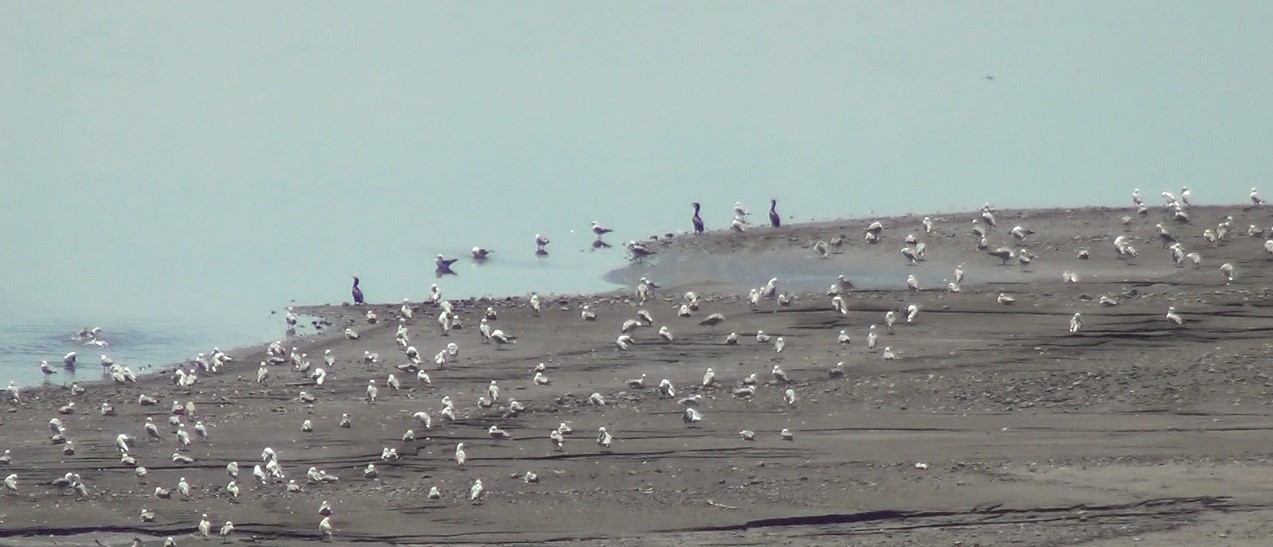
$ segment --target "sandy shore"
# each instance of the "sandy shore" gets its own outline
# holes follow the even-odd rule
[[[406,327],[433,383],[418,382],[395,338],[399,304],[308,308],[335,323],[332,332],[289,340],[318,368],[328,348],[338,359],[321,388],[286,365],[271,366],[267,383],[255,382],[261,350],[242,350],[220,375],[202,375],[192,388],[177,388],[163,375],[127,385],[93,385],[76,397],[64,388],[28,389],[0,415],[0,438],[13,459],[0,473],[18,475],[18,490],[0,501],[0,545],[128,545],[135,536],[154,546],[169,536],[186,545],[204,512],[215,530],[233,520],[233,541],[287,546],[319,540],[320,503],[330,501],[335,544],[411,544],[576,541],[613,544],[1048,545],[1265,545],[1272,529],[1273,380],[1270,376],[1273,280],[1263,237],[1248,237],[1247,225],[1270,226],[1270,211],[1231,207],[1194,208],[1192,224],[1176,224],[1158,210],[1123,225],[1124,208],[1001,212],[990,245],[1011,244],[1007,230],[1017,223],[1036,231],[1025,242],[1036,257],[1028,272],[977,250],[970,232],[973,213],[936,218],[934,233],[924,234],[916,217],[886,219],[883,244],[864,244],[861,232],[872,219],[678,237],[654,245],[660,256],[616,275],[664,282],[643,305],[631,294],[545,296],[542,313],[533,316],[525,298],[454,301],[464,327],[442,335],[436,304],[416,303]],[[182,451],[193,463],[173,463],[178,440],[167,425],[172,401],[195,401],[197,415],[181,417],[187,430],[201,420],[210,434]],[[284,473],[302,488],[289,494],[283,482],[258,483],[250,471],[267,445],[276,451]],[[1203,257],[1201,268],[1177,268],[1158,240],[1157,222]],[[768,299],[753,309],[744,295],[773,275],[795,300],[787,307]],[[492,326],[516,337],[516,345],[484,344],[475,326],[488,305],[499,313]],[[826,292],[839,271],[855,281],[846,314],[834,312]],[[643,308],[653,316],[653,325],[636,329],[629,351],[615,347],[620,325]],[[113,444],[121,432],[138,438],[130,452],[149,472],[141,482]],[[912,231],[927,245],[926,260],[909,267],[899,250]],[[68,472],[80,473],[88,495],[62,494],[51,482]],[[48,421],[57,416],[76,448],[73,456],[51,442]],[[884,329],[885,312],[919,305],[915,321]],[[1235,228],[1218,246],[1201,237],[1229,214]],[[1119,260],[1111,242],[1125,233],[1138,249],[1136,260]],[[687,428],[680,399],[696,395],[703,421]],[[676,314],[687,289],[700,294],[700,309],[687,319]],[[189,497],[154,498],[155,487],[174,489],[183,476],[192,488]],[[226,464],[239,463],[239,500],[229,498]],[[454,341],[459,358],[439,368],[430,358]],[[574,428],[558,452],[548,438],[562,421]],[[958,294],[944,289],[960,262],[968,273]],[[825,259],[813,247],[837,235],[846,241]],[[340,478],[335,483],[307,483],[311,465]],[[501,397],[490,409],[477,405],[494,379]],[[751,398],[732,394],[753,373],[759,381]],[[757,330],[785,339],[785,350],[755,340]],[[149,442],[142,423],[151,415],[164,439]],[[594,441],[602,425],[615,435],[608,451]],[[542,361],[551,384],[534,385],[532,369]],[[454,401],[454,422],[441,418],[443,396]],[[460,469],[453,458],[457,443],[464,442],[468,462]],[[657,384],[666,377],[675,385],[675,397],[662,397]],[[698,325],[711,312],[727,317],[717,328]],[[468,499],[475,478],[486,488],[479,504]],[[1218,267],[1233,263],[1238,277],[1228,285]],[[921,279],[921,292],[903,288],[909,271]],[[1180,327],[1164,319],[1170,304],[1184,317]],[[878,348],[865,344],[870,324],[878,324]],[[369,379],[380,386],[374,405],[365,400]],[[512,436],[496,442],[486,432],[494,424]],[[1085,324],[1076,335],[1066,329],[1076,311]],[[420,410],[433,418],[428,429],[411,416]],[[595,322],[580,319],[585,303],[598,314]],[[143,392],[160,400],[157,406],[138,406]],[[675,333],[670,344],[655,334],[661,325]],[[379,363],[363,364],[363,351],[379,352]],[[383,448],[394,448],[401,459],[381,461]],[[103,401],[115,405],[116,416],[99,415]],[[708,367],[715,371],[715,385],[700,385]],[[363,316],[370,307],[382,320],[370,326]],[[1062,271],[1076,271],[1078,283],[1062,283]],[[385,386],[391,372],[402,382],[400,391]],[[156,512],[154,523],[139,519],[143,507]],[[644,375],[644,388],[631,388],[626,380]],[[297,400],[302,389],[317,398],[311,405]],[[1016,297],[1011,306],[996,302],[1000,292]],[[364,468],[374,461],[379,476],[364,478]],[[358,341],[341,336],[347,326],[360,332]],[[588,404],[591,393],[600,393],[607,405]],[[509,398],[526,407],[510,417]],[[827,373],[842,360],[843,378]],[[900,358],[882,360],[885,345]],[[791,383],[774,380],[777,365]],[[72,400],[76,413],[56,414]],[[352,427],[337,426],[347,412]]]

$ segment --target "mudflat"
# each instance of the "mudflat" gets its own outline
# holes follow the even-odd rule
[[[634,283],[642,275],[661,284],[642,301],[633,289],[593,295],[541,295],[538,313],[526,297],[450,300],[458,328],[442,331],[437,302],[400,303],[314,306],[299,310],[331,325],[281,342],[286,352],[258,383],[265,346],[230,351],[235,360],[185,386],[174,385],[170,369],[134,382],[25,389],[0,412],[1,475],[16,475],[16,492],[6,489],[0,504],[0,545],[144,545],[199,544],[197,525],[206,513],[213,542],[226,520],[235,525],[227,541],[290,546],[320,541],[320,504],[330,504],[331,542],[339,544],[464,544],[572,542],[615,544],[1042,545],[1267,545],[1273,523],[1273,420],[1271,255],[1265,249],[1269,209],[1215,206],[1190,208],[1188,224],[1164,212],[1101,208],[995,211],[997,227],[986,226],[976,213],[933,215],[930,233],[916,216],[883,219],[880,243],[863,241],[871,218],[679,236],[648,243],[657,254],[615,275]],[[1157,223],[1201,262],[1173,262]],[[281,478],[252,476],[267,446],[276,454]],[[508,344],[483,338],[479,323],[490,307]],[[910,233],[925,247],[913,266],[900,251]],[[58,418],[75,453],[52,441],[51,418]],[[396,339],[400,324],[419,356],[416,366]],[[54,484],[68,472],[80,475],[81,494]],[[228,491],[230,462],[239,465],[237,500]],[[120,434],[130,435],[132,464],[121,462]],[[626,350],[617,341],[627,320],[637,322]],[[1136,248],[1136,257],[1114,251],[1118,235]],[[774,296],[747,297],[776,276]],[[549,435],[564,424],[570,428],[559,449]],[[972,226],[985,230],[989,249],[978,249]],[[1015,253],[1006,261],[986,253],[1003,245]],[[174,401],[183,406],[179,427],[169,426]],[[608,448],[597,443],[602,426],[613,438]],[[156,440],[143,427],[148,416],[159,428]],[[1017,225],[1032,231],[1019,241],[1009,233]],[[338,480],[309,480],[309,468]],[[717,325],[701,324],[714,312],[724,317]],[[1212,243],[1203,230],[1228,232]],[[954,292],[955,267],[965,274]]]

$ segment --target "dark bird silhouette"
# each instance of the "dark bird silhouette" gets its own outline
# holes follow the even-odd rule
[[[769,216],[771,223],[772,227],[780,227],[781,223],[780,215],[776,211],[776,199],[771,199],[771,207],[769,211]]]
[[[692,205],[694,209],[694,213],[691,219],[693,224],[695,233],[700,234],[704,232],[704,223],[699,213],[701,206],[699,202],[693,202]]]
[[[357,276],[353,276],[353,284],[351,292],[354,302],[354,304],[365,304],[364,296],[359,286],[360,281]]]

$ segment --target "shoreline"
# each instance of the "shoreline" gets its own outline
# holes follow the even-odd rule
[[[296,546],[318,540],[319,501],[332,502],[336,543],[468,543],[557,541],[766,543],[794,536],[813,542],[839,542],[848,533],[865,545],[991,543],[1120,545],[1137,537],[1184,544],[1230,529],[1231,545],[1260,545],[1271,490],[1273,391],[1260,364],[1273,356],[1261,333],[1273,314],[1273,268],[1257,239],[1241,233],[1212,248],[1200,233],[1228,213],[1245,223],[1268,222],[1267,212],[1196,206],[1193,226],[1168,226],[1187,247],[1204,254],[1204,269],[1176,268],[1155,242],[1157,211],[1125,228],[1142,250],[1134,265],[1117,260],[1109,243],[1126,210],[1093,208],[1005,211],[996,237],[1019,221],[1037,230],[1029,244],[1041,257],[1026,271],[973,249],[967,216],[950,215],[928,236],[928,263],[908,268],[898,250],[921,216],[887,218],[884,244],[865,244],[858,219],[676,238],[659,249],[677,269],[662,277],[654,261],[621,268],[662,284],[643,305],[627,287],[596,294],[544,294],[541,313],[531,314],[525,295],[452,300],[464,328],[441,332],[435,305],[411,302],[417,311],[405,322],[431,383],[418,380],[394,335],[400,303],[295,306],[297,313],[326,318],[332,326],[291,341],[318,368],[327,349],[337,360],[322,386],[287,365],[270,366],[266,383],[254,381],[267,342],[228,351],[237,360],[186,389],[158,379],[177,364],[161,366],[134,384],[84,383],[85,394],[68,398],[65,386],[23,390],[24,400],[0,413],[0,432],[13,456],[0,472],[18,474],[20,490],[7,501],[0,546],[52,535],[70,545],[125,545],[134,533],[155,546],[171,534],[183,545],[204,512],[216,527],[232,519],[237,539]],[[850,289],[838,314],[825,291],[836,275],[860,265],[885,269],[887,287]],[[927,284],[919,292],[904,289],[906,271],[944,270],[962,261],[969,277],[958,294]],[[201,420],[210,434],[183,447],[166,424],[171,403],[189,401],[198,407],[194,416],[177,416],[187,431]],[[747,302],[746,289],[775,274],[791,305]],[[250,475],[266,445],[276,451],[286,480],[261,484]],[[498,312],[491,324],[517,340],[503,345],[482,342],[476,325],[487,305]],[[641,308],[653,316],[653,326],[634,328],[628,350],[616,348],[618,328]],[[119,432],[138,438],[129,453],[150,471],[141,483],[113,443]],[[68,471],[82,475],[87,496],[61,495],[51,483]],[[857,236],[823,260],[812,244],[839,232]],[[76,453],[50,442],[48,419],[60,418]],[[917,304],[917,319],[884,330],[885,311],[899,312]],[[155,498],[154,487],[172,489],[183,476],[192,487],[189,497]],[[225,465],[240,465],[238,502],[229,499]],[[547,435],[564,421],[575,430],[557,451]],[[1010,513],[1037,523],[1029,529],[986,521]],[[699,295],[699,310],[679,316],[686,289]],[[1230,285],[1217,273],[1220,261],[1236,263],[1239,274]],[[335,483],[306,481],[310,466],[339,477]],[[141,425],[150,416],[159,424],[161,439],[149,442]],[[440,367],[430,359],[453,342],[458,355]],[[1066,333],[1066,323],[1076,310],[1086,317],[1080,333]],[[1162,315],[1175,304],[1185,323],[1173,329]],[[756,337],[759,330],[787,341],[783,352]],[[594,442],[600,426],[614,435],[609,449]],[[727,317],[719,327],[698,324],[713,311]],[[468,499],[476,478],[486,487],[479,504]],[[865,347],[871,324],[878,324],[878,348]],[[699,411],[701,422],[682,421],[688,405]],[[1078,283],[1064,283],[1059,271],[1079,271]],[[461,441],[468,457],[462,468],[453,459]],[[739,273],[719,283],[702,283],[723,271]],[[142,507],[157,513],[151,524],[136,518]],[[369,380],[379,388],[374,405],[366,401]],[[454,419],[443,418],[443,396],[452,402]],[[138,406],[141,393],[159,399],[156,406]],[[599,315],[595,322],[580,318],[584,304]],[[666,377],[675,388],[671,397],[656,387]],[[381,317],[370,327],[362,317],[369,308]],[[101,403],[114,405],[116,416],[99,416]],[[1072,254],[1080,246],[1092,249],[1086,262]],[[995,301],[1000,292],[1017,298],[1010,306]],[[379,353],[378,363],[364,363],[363,351]],[[194,458],[192,464],[171,461],[174,452]],[[358,341],[344,338],[346,325],[359,331]],[[492,439],[491,426],[507,432],[508,439]],[[491,402],[490,382],[500,386],[500,399]],[[808,288],[787,278],[808,275]],[[539,362],[546,382],[532,380]],[[71,400],[77,412],[57,414]],[[883,360],[886,345],[900,358]],[[668,326],[671,342],[654,332]],[[427,412],[431,428],[413,416]],[[702,385],[708,366],[716,380]],[[613,519],[635,511],[642,519]],[[1098,304],[1108,294],[1118,306]]]

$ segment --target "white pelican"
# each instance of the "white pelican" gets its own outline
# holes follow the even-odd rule
[[[661,326],[658,332],[658,336],[666,342],[670,343],[674,341],[674,337],[672,333],[667,326]]]
[[[842,329],[837,337],[837,343],[843,345],[849,345],[851,342],[851,338],[845,329]]]
[[[612,434],[608,432],[604,426],[601,426],[598,431],[598,435],[596,441],[599,446],[603,449],[609,449],[612,443],[613,438]]]
[[[882,356],[883,360],[896,360],[897,356],[894,352],[891,347],[885,347],[883,351],[883,355]]]
[[[1069,332],[1072,334],[1079,332],[1083,325],[1080,312],[1075,312],[1070,320],[1069,327]]]
[[[584,305],[581,310],[581,318],[586,321],[594,321],[597,316],[596,312],[591,309],[589,305]]]

